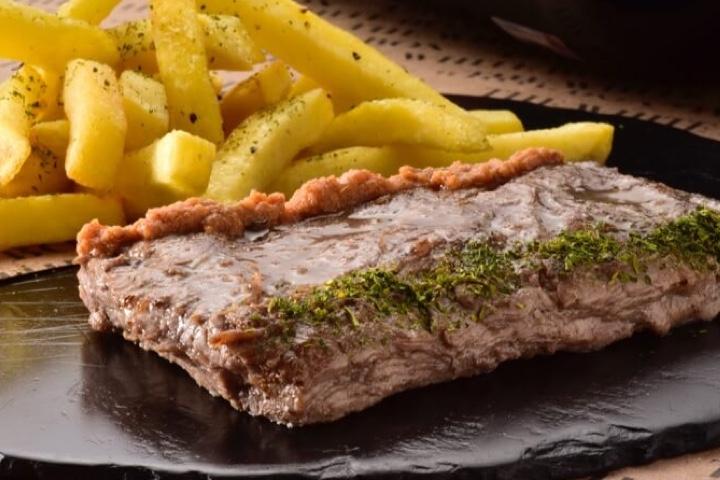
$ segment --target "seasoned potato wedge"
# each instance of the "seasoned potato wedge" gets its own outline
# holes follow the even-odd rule
[[[431,166],[435,167],[446,166],[456,161],[467,163],[474,163],[483,162],[493,158],[506,159],[519,150],[534,147],[544,147],[551,148],[561,151],[568,162],[587,161],[605,162],[609,156],[612,148],[614,129],[611,125],[603,123],[582,122],[571,123],[554,128],[487,136],[491,148],[486,151],[468,154],[460,154],[435,150],[410,148],[406,149],[398,149],[398,155],[411,160],[414,166],[423,167]]]
[[[152,0],[151,5],[152,36],[155,45],[159,72],[165,86],[167,94],[171,128],[184,130],[207,139],[215,143],[220,143],[224,138],[219,103],[209,76],[202,31],[197,16],[194,0]]]
[[[165,134],[169,128],[169,115],[167,107],[167,98],[164,86],[159,82],[142,74],[132,71],[124,71],[120,77],[119,83],[123,98],[124,111],[127,121],[127,130],[125,146],[127,150],[134,150],[150,144],[156,139]]]
[[[254,189],[262,190],[268,187],[302,149],[315,142],[332,120],[333,116],[333,105],[323,90],[316,89],[290,100],[282,102],[272,109],[260,112],[252,116],[235,129],[219,152],[213,167],[206,195],[211,198],[226,201],[242,199]]]
[[[40,122],[32,126],[30,130],[30,138],[33,150],[48,151],[50,155],[60,158],[64,162],[69,144],[70,132],[70,125],[68,120],[56,120],[52,121]]]
[[[297,160],[280,175],[271,185],[267,191],[272,192],[280,192],[285,194],[287,198],[291,197],[294,191],[306,182],[314,178],[329,176],[341,176],[344,172],[354,169],[364,169],[387,176],[395,174],[404,163],[399,159],[394,149],[387,147],[351,147],[343,149],[332,151],[319,155]]]
[[[282,192],[289,196],[305,182],[317,177],[333,175],[338,176],[351,169],[366,169],[386,176],[396,173],[402,165],[408,165],[421,168],[430,167],[445,167],[457,161],[465,163],[479,163],[495,158],[506,159],[519,150],[534,147],[548,147],[561,151],[569,162],[591,160],[603,164],[607,159],[612,148],[613,126],[601,123],[572,123],[557,128],[495,135],[488,135],[488,141],[492,148],[481,152],[471,153],[451,152],[414,146],[356,147],[333,151],[321,155],[297,160],[278,177],[269,190]]]
[[[421,99],[456,111],[460,109],[420,79],[414,76],[350,33],[338,28],[291,0],[196,0],[207,12],[234,15],[243,21],[257,44],[302,73],[314,79],[325,89],[356,104],[369,100],[399,97]]]
[[[315,80],[310,77],[306,75],[300,75],[293,83],[289,92],[288,97],[293,98],[307,92],[321,87]]]
[[[94,25],[100,24],[122,0],[68,0],[58,8],[58,14],[59,16],[82,20]]]
[[[498,134],[520,132],[524,130],[521,120],[512,112],[508,110],[474,110],[469,113],[482,121],[488,134]]]
[[[251,38],[240,19],[234,16],[220,15],[199,15],[198,19],[203,30],[206,51],[210,68],[224,70],[249,70],[256,64],[264,61],[264,55]]]
[[[112,197],[100,197],[93,194],[68,194],[33,196],[9,199],[0,199],[0,224],[4,226],[0,230],[0,250],[15,247],[73,240],[82,226],[95,218],[107,225],[115,225],[124,223],[124,216],[120,201]]]
[[[70,190],[72,184],[66,175],[64,166],[66,153],[69,141],[69,123],[66,119],[58,121],[41,122],[32,126],[30,130],[30,139],[32,146],[32,152],[26,160],[17,175],[8,183],[0,189],[0,197],[14,197],[66,192]]]
[[[310,148],[311,153],[316,154],[351,146],[379,146],[400,144],[405,145],[415,145],[452,151],[473,152],[487,148],[484,122],[472,115],[454,112],[425,101],[409,99],[398,98],[365,102],[348,112],[336,117],[318,142]]]
[[[237,17],[221,15],[201,15],[197,17],[202,29],[202,34],[209,68],[224,70],[251,70],[252,65],[264,61],[264,56],[262,52],[249,37],[244,26]],[[123,69],[135,70],[147,73],[153,73],[157,71],[157,63],[155,53],[155,46],[152,40],[152,32],[151,23],[147,18],[123,23],[108,30],[117,43]]]
[[[31,150],[29,136],[31,126],[41,106],[46,85],[39,71],[27,66],[18,70],[7,80],[0,85],[0,187],[8,184],[19,171],[30,154]]]
[[[65,164],[68,177],[81,185],[100,190],[108,190],[112,188],[118,166],[123,156],[127,126],[123,105],[123,99],[114,71],[109,66],[86,60],[74,60],[68,64],[65,77],[64,98],[65,111],[70,123],[70,141]]]
[[[147,147],[127,154],[123,160],[117,178],[116,189],[122,196],[128,215],[132,218],[140,217],[149,209],[193,196],[201,195],[206,189],[216,152],[215,144],[197,136],[176,129]]]
[[[241,122],[253,114],[275,104],[288,97],[292,84],[292,77],[289,69],[282,61],[271,63],[254,75],[240,82],[224,95],[220,105],[223,118],[223,124],[226,134],[230,134]]]
[[[98,27],[90,25],[85,22],[57,16],[40,9],[9,0],[0,0],[0,57],[17,60],[31,64],[46,67],[59,72],[63,71],[70,60],[77,58],[91,59],[115,66],[119,59],[115,43],[110,35]]]
[[[5,186],[0,187],[0,197],[8,198],[66,192],[70,190],[72,184],[65,174],[64,163],[64,157],[58,157],[50,149],[37,149],[31,153],[16,176]]]

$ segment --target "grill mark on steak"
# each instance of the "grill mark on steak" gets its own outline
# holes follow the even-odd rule
[[[283,334],[278,322],[258,315],[257,301],[280,295],[294,295],[354,270],[381,265],[395,265],[398,271],[412,271],[430,266],[451,246],[479,239],[502,245],[547,240],[567,230],[603,222],[622,240],[633,232],[642,234],[695,210],[700,204],[719,211],[719,203],[588,163],[539,168],[492,190],[477,188],[445,189],[409,188],[344,211],[277,226],[235,238],[202,231],[124,244],[113,257],[87,257],[80,268],[81,296],[90,310],[93,329],[119,329],[126,338],[184,367],[204,388],[229,400],[233,407],[289,425],[329,421],[365,408],[398,391],[491,370],[503,361],[563,350],[594,350],[647,328],[663,334],[675,325],[694,320],[712,320],[720,311],[720,282],[717,269],[698,270],[672,258],[651,260],[645,273],[651,281],[613,282],[591,270],[583,269],[564,274],[551,267],[521,275],[519,289],[494,301],[492,310],[479,321],[466,321],[460,328],[429,330],[408,327],[397,315],[360,321],[358,327],[299,323],[290,337],[262,347]],[[460,295],[468,305],[477,299]]]

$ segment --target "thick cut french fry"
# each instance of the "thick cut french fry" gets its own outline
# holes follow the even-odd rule
[[[451,112],[442,107],[420,100],[398,98],[365,102],[352,110],[336,117],[318,142],[310,148],[310,153],[315,154],[352,146],[415,145],[452,151],[471,152],[480,151],[487,148],[484,123],[479,119],[466,113]]]
[[[258,45],[289,64],[294,68],[316,80],[321,86],[334,94],[349,99],[354,105],[368,100],[400,97],[422,99],[459,112],[459,108],[421,80],[411,74],[353,35],[333,25],[291,0],[196,0],[206,12],[235,15],[241,19]]]
[[[241,21],[236,17],[221,15],[214,15],[210,16],[201,14],[197,17],[201,26],[206,54],[210,68],[222,70],[250,70],[253,64],[261,62],[265,59],[262,51],[256,46],[247,33]],[[107,30],[116,41],[123,69],[141,71],[147,73],[153,73],[157,71],[157,64],[150,20],[142,19],[124,23]]]
[[[307,181],[315,178],[329,176],[339,176],[345,172],[354,169],[365,169],[388,177],[398,172],[399,168],[405,164],[398,157],[394,149],[387,147],[351,147],[325,153],[320,155],[297,160],[278,177],[276,181],[272,183],[268,191],[285,193],[287,199],[291,197],[294,191]]]
[[[289,92],[288,97],[293,98],[307,92],[321,87],[315,80],[310,77],[306,75],[300,75],[293,83]]]
[[[221,148],[213,167],[206,195],[211,198],[226,201],[239,200],[254,190],[264,190],[270,185],[300,151],[315,142],[332,120],[333,116],[333,107],[325,92],[320,89],[316,89],[293,99],[282,102],[272,109],[260,112],[250,117],[235,130]]]
[[[64,98],[65,111],[70,123],[70,141],[65,164],[68,177],[81,185],[100,190],[109,190],[113,185],[118,166],[123,156],[127,124],[124,112],[122,95],[114,71],[109,66],[86,60],[73,60],[68,65],[65,77]]]
[[[68,149],[70,134],[70,125],[68,120],[56,120],[52,121],[40,122],[32,126],[30,130],[30,139],[33,149],[48,153],[46,154],[62,160],[63,164]]]
[[[264,55],[251,38],[241,21],[237,17],[224,15],[199,15],[199,20],[203,30],[206,51],[210,68],[224,70],[251,70],[254,64],[264,61]]]
[[[124,223],[124,217],[120,201],[112,197],[100,197],[89,194],[61,194],[57,195],[34,196],[0,200],[0,234],[0,250],[15,247],[73,240],[81,227],[86,223],[96,218],[105,225],[115,225]]]
[[[7,184],[0,188],[0,197],[13,197],[59,193],[69,191],[71,184],[65,173],[64,163],[69,140],[69,123],[66,119],[57,121],[41,122],[32,126],[30,130],[30,139],[32,146],[32,152],[16,176]]]
[[[499,134],[519,132],[525,130],[521,121],[513,112],[506,110],[474,110],[467,112],[482,121],[488,134]]]
[[[338,176],[351,169],[366,169],[386,176],[396,173],[402,165],[408,165],[421,168],[430,167],[445,167],[457,161],[465,163],[480,163],[495,158],[505,160],[521,149],[535,147],[545,147],[557,149],[563,153],[567,162],[591,160],[601,163],[605,162],[611,152],[613,133],[613,126],[601,123],[572,123],[557,128],[495,135],[488,135],[488,141],[493,148],[475,153],[459,153],[413,146],[357,147],[328,152],[318,156],[301,159],[296,161],[280,175],[272,185],[269,191],[279,191],[289,196],[306,181],[319,177],[333,175]]]
[[[202,194],[206,189],[216,152],[215,144],[183,131],[176,130],[169,133],[149,146],[127,154],[123,160],[117,178],[116,189],[122,196],[129,216],[137,218],[143,215],[148,209]]]
[[[221,75],[216,72],[210,71],[210,78],[213,89],[219,100],[221,97],[222,91],[224,87],[224,81]]]
[[[152,0],[151,5],[152,36],[155,44],[159,71],[167,92],[171,128],[184,130],[207,139],[215,143],[220,143],[224,138],[219,103],[210,80],[201,27],[198,20],[194,0]]]
[[[8,198],[35,195],[42,195],[69,191],[72,184],[65,174],[64,163],[64,157],[58,157],[51,150],[39,148],[31,153],[16,176],[5,186],[0,187],[0,197]]]
[[[124,110],[127,121],[127,130],[125,146],[127,150],[134,150],[148,145],[169,131],[169,116],[167,106],[167,99],[164,86],[159,82],[142,74],[132,71],[124,71],[120,77],[119,82],[123,97]]]
[[[58,16],[82,20],[93,25],[99,25],[122,0],[69,0],[58,7]]]
[[[0,57],[18,60],[31,64],[46,67],[58,72],[62,72],[69,61],[76,58],[92,59],[115,66],[119,59],[115,43],[110,35],[101,29],[82,21],[59,17],[39,9],[8,0],[0,0]]]
[[[563,153],[567,162],[590,161],[604,163],[611,153],[614,129],[611,125],[603,123],[581,122],[571,123],[555,128],[495,135],[488,135],[487,139],[491,148],[481,152],[466,154],[415,148],[397,149],[397,154],[418,167],[439,167],[449,165],[456,161],[467,163],[479,163],[495,158],[503,160],[507,159],[519,150],[535,147],[545,147],[555,149]]]
[[[29,135],[32,123],[38,112],[46,85],[39,71],[29,66],[25,66],[19,70],[0,86],[0,186],[7,185],[21,169],[24,163],[30,155],[31,149]]]
[[[254,75],[235,85],[223,98],[221,102],[221,110],[223,117],[223,124],[226,134],[230,134],[240,123],[253,114],[277,103],[288,97],[292,84],[292,77],[289,69],[282,61],[276,61],[267,66]]]

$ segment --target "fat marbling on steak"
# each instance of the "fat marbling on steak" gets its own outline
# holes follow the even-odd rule
[[[508,161],[420,170],[405,167],[390,180],[362,170],[309,182],[286,203],[281,195],[254,194],[235,205],[195,199],[151,211],[145,218],[126,228],[88,224],[79,235],[80,291],[95,330],[118,330],[128,339],[181,366],[204,388],[227,399],[235,408],[282,423],[298,425],[329,421],[368,407],[395,392],[488,371],[507,360],[555,352],[595,350],[646,328],[661,334],[686,321],[714,319],[720,311],[720,206],[717,202],[590,163],[562,164],[559,154],[542,148],[521,152]]]

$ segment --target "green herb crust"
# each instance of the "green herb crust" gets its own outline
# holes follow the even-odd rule
[[[484,241],[471,241],[459,247],[450,247],[431,267],[404,274],[394,267],[376,267],[350,272],[302,294],[272,297],[267,305],[268,313],[282,322],[288,335],[298,323],[361,327],[361,319],[378,319],[396,316],[408,318],[413,326],[434,330],[433,312],[445,313],[450,309],[464,309],[466,313],[480,320],[498,297],[514,293],[521,285],[521,276],[547,269],[566,275],[581,269],[595,269],[610,282],[651,281],[646,272],[649,261],[671,258],[698,270],[717,269],[720,264],[720,213],[706,208],[699,209],[644,234],[634,233],[623,239],[618,238],[603,224],[565,232],[550,240],[517,245],[509,249]],[[357,315],[362,310],[370,309],[371,315]]]

